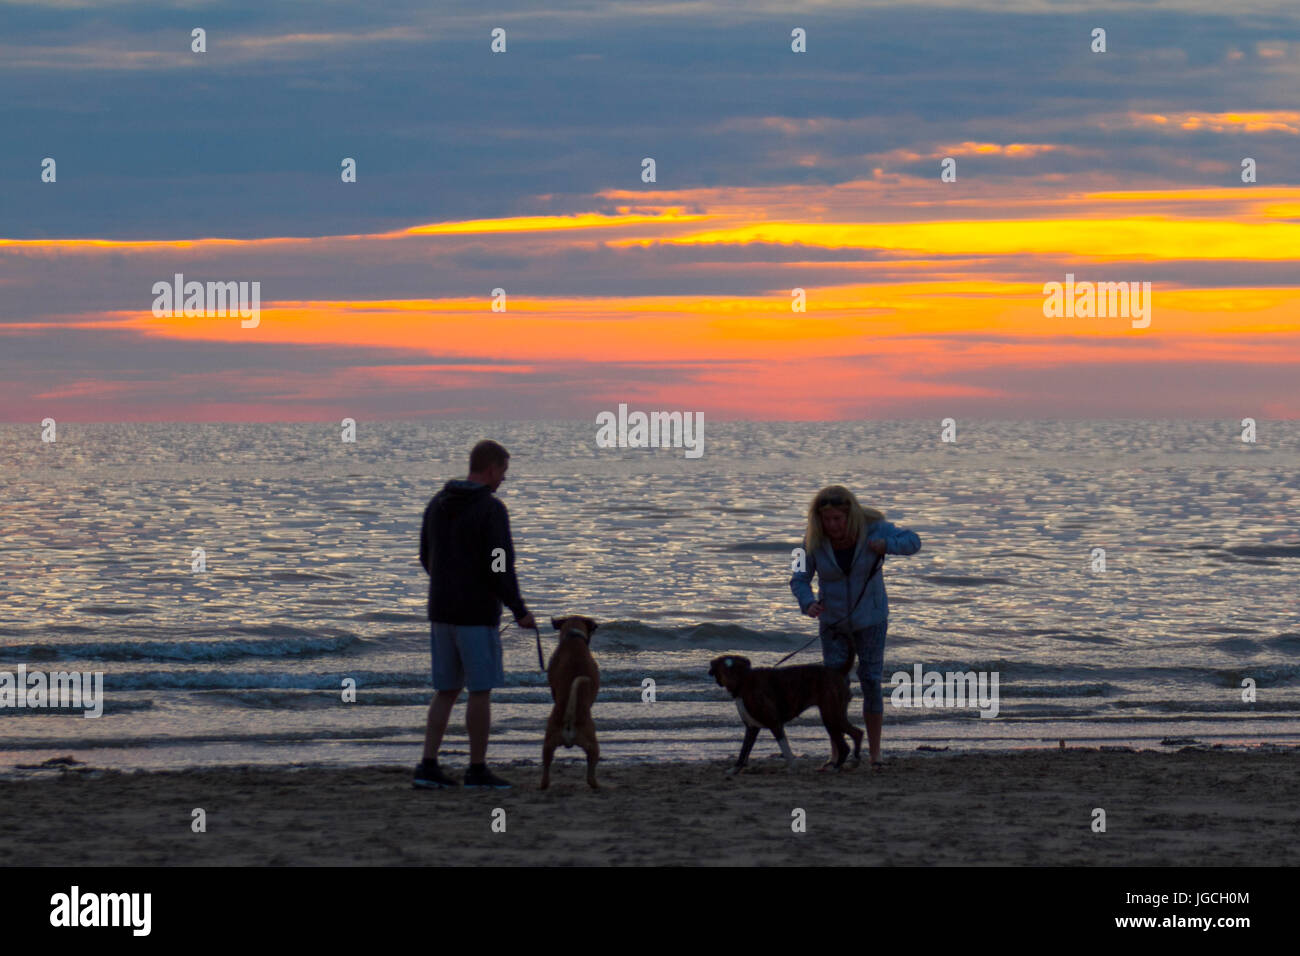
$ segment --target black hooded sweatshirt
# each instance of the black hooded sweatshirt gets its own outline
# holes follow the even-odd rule
[[[503,603],[519,619],[528,613],[519,591],[515,571],[515,559],[507,510],[487,485],[460,479],[448,481],[425,509],[420,540],[420,561],[430,576],[428,615],[431,621],[464,625],[499,625]],[[500,547],[504,553],[504,562],[493,552]]]

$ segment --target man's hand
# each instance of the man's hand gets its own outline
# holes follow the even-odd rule
[[[813,602],[804,613],[813,618],[818,618],[823,611],[824,607],[821,602]]]
[[[523,618],[516,619],[516,623],[520,628],[529,629],[536,629],[536,623],[533,615],[531,612],[526,614]]]

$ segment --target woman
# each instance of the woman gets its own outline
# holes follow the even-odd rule
[[[854,652],[858,660],[857,670],[863,694],[863,716],[868,735],[870,758],[873,769],[881,769],[880,744],[883,713],[882,677],[884,648],[888,621],[888,603],[880,569],[885,554],[912,555],[922,548],[918,534],[885,521],[882,512],[862,507],[847,488],[834,484],[819,491],[809,507],[804,543],[806,569],[795,571],[789,583],[803,613],[818,620],[825,665],[842,670]],[[819,595],[814,599],[810,582],[815,572],[819,577]]]

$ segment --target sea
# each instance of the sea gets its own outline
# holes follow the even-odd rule
[[[499,496],[509,509],[523,594],[539,620],[580,613],[600,622],[592,646],[603,682],[594,711],[604,761],[733,760],[744,732],[735,706],[707,674],[710,659],[732,653],[769,667],[816,636],[816,623],[800,613],[788,582],[811,498],[822,485],[840,483],[923,541],[919,554],[887,557],[883,569],[891,609],[885,656],[885,756],[1075,746],[1145,749],[1290,747],[1300,743],[1300,421],[1260,421],[1250,443],[1239,421],[963,421],[946,438],[940,421],[706,421],[702,456],[677,448],[598,448],[594,421],[360,421],[352,443],[336,423],[60,424],[51,443],[38,423],[0,424],[0,671],[102,673],[102,717],[65,709],[0,707],[0,774],[21,775],[57,757],[120,770],[227,766],[414,766],[419,759],[431,686],[426,576],[417,557],[422,510],[446,480],[465,476],[468,448],[485,436],[503,442],[513,457]],[[493,693],[490,762],[538,758],[550,699],[532,631],[503,630],[507,685]],[[997,716],[969,701],[897,699],[917,672],[997,674]],[[821,759],[831,748],[814,709],[788,727],[796,754]],[[455,708],[442,758],[454,768],[467,761],[463,706]],[[817,641],[784,666],[822,660]],[[861,690],[855,677],[850,716],[861,727]],[[753,759],[779,754],[765,733]],[[540,638],[548,656],[556,639],[547,623]]]

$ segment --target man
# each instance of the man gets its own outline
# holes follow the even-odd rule
[[[520,595],[515,573],[514,555],[507,510],[493,494],[504,480],[510,456],[504,447],[495,441],[483,440],[471,450],[467,480],[449,480],[424,511],[420,543],[420,561],[430,576],[428,614],[431,624],[432,672],[436,693],[428,712],[423,759],[414,772],[413,785],[418,788],[440,789],[459,785],[438,767],[437,756],[452,708],[463,689],[469,688],[466,717],[470,747],[470,767],[463,780],[466,788],[508,789],[510,784],[488,771],[485,758],[490,726],[490,691],[505,684],[499,628],[502,606],[509,607],[521,629],[536,626]]]

